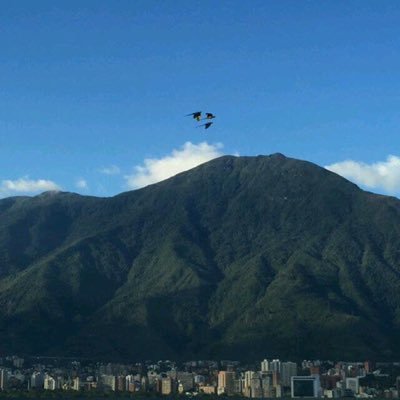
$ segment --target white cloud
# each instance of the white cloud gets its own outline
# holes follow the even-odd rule
[[[115,165],[110,165],[112,166],[106,167],[99,169],[99,172],[106,175],[116,175],[120,173],[120,169],[119,167]]]
[[[86,180],[81,178],[76,181],[76,187],[80,189],[88,189],[88,185]]]
[[[135,166],[133,175],[125,176],[128,188],[138,188],[164,180],[179,173],[195,167],[203,163],[222,155],[220,150],[224,146],[220,143],[212,144],[205,142],[194,144],[190,142],[186,142],[181,148],[173,150],[171,154],[159,159],[145,159],[142,166]]]
[[[380,188],[391,194],[400,193],[400,157],[389,155],[386,160],[370,164],[349,160],[332,164],[325,167],[325,168],[338,174],[356,183],[369,188]]]
[[[3,197],[19,194],[31,194],[37,192],[47,191],[54,190],[56,191],[61,190],[61,187],[52,181],[43,179],[33,180],[26,177],[15,180],[2,180],[0,187],[0,196]]]

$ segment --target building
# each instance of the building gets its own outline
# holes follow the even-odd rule
[[[271,361],[269,367],[271,371],[281,373],[281,361],[279,359],[275,359]]]
[[[244,377],[243,388],[245,390],[250,389],[251,385],[251,381],[255,373],[254,371],[247,371],[244,373]],[[250,395],[249,396],[250,398]]]
[[[110,390],[112,391],[116,391],[117,385],[117,381],[116,376],[112,375],[102,375],[101,378],[102,383],[105,388]]]
[[[57,376],[57,378],[55,380],[56,389],[60,390],[63,389],[64,383],[64,378],[61,376]]]
[[[73,380],[72,390],[79,391],[80,389],[80,381],[79,377],[75,377]]]
[[[280,372],[276,371],[272,371],[272,383],[275,388],[276,386],[280,385],[281,381],[281,379]]]
[[[298,398],[305,397],[314,398],[319,397],[320,385],[318,376],[293,376],[291,379],[291,398]]]
[[[41,372],[35,371],[31,376],[31,383],[30,387],[33,388],[42,389],[44,385],[44,374]]]
[[[239,376],[239,379],[234,379],[234,393],[237,394],[242,394],[243,388],[243,381]]]
[[[44,390],[52,390],[52,391],[56,390],[56,380],[52,377],[51,376],[46,374],[44,380]]]
[[[261,363],[261,372],[266,372],[270,371],[269,361],[266,359],[264,359]]]
[[[172,394],[173,392],[173,381],[171,377],[163,377],[161,380],[161,394],[166,395]]]
[[[119,391],[125,391],[126,389],[126,380],[125,376],[121,375],[118,375],[116,379],[116,390]]]
[[[297,375],[297,364],[293,362],[283,362],[281,365],[280,384],[284,387],[288,387],[288,389],[291,385],[291,377]]]
[[[348,389],[352,391],[354,395],[359,393],[359,378],[357,377],[353,377],[355,378],[346,378],[346,389]]]
[[[207,394],[215,394],[216,392],[216,387],[212,385],[207,385],[199,387],[199,391],[202,393]]]
[[[195,375],[194,378],[194,383],[197,385],[205,384],[206,380],[204,375]]]
[[[182,386],[182,391],[184,391],[184,392],[192,390],[194,387],[194,376],[192,373],[184,372],[178,372],[176,376],[177,376],[178,383]]]
[[[0,369],[0,390],[2,391],[7,390],[8,384],[8,371],[5,369]]]
[[[24,359],[19,357],[14,357],[13,360],[13,366],[16,368],[22,368],[24,363]]]
[[[332,390],[336,388],[338,386],[335,384],[341,380],[341,376],[339,375],[322,375],[320,379],[322,388],[326,390]]]
[[[254,374],[251,380],[250,385],[250,394],[251,398],[262,398],[263,396],[262,380],[258,374]]]
[[[267,398],[269,397],[275,397],[275,395],[273,396],[271,394],[271,389],[273,388],[272,381],[272,373],[270,372],[265,372],[261,374],[262,385],[263,391],[263,397]]]
[[[218,387],[217,392],[219,395],[222,394],[226,394],[230,395],[234,394],[235,385],[234,384],[235,377],[235,373],[231,371],[220,371],[218,374]]]

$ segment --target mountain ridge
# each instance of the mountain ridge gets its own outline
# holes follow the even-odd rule
[[[159,183],[108,198],[100,198],[63,193],[0,200],[0,351],[91,356],[147,358],[235,357],[248,358],[269,354],[292,357],[351,358],[381,357],[387,359],[398,356],[400,324],[400,296],[398,292],[400,280],[400,200],[364,192],[351,182],[309,162],[292,159],[278,153],[270,156],[244,157],[223,156]]]

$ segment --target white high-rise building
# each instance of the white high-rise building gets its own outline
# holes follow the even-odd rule
[[[281,373],[281,361],[279,359],[275,359],[271,361],[269,367],[271,371]]]
[[[79,377],[75,377],[73,380],[72,390],[79,391],[80,389],[80,379]]]
[[[8,371],[5,369],[0,369],[0,390],[4,391],[5,390],[7,389],[8,381]]]
[[[270,369],[270,362],[266,359],[264,359],[261,363],[261,372],[268,372]]]
[[[125,389],[126,391],[130,391],[130,387],[131,388],[133,387],[129,385],[135,384],[134,383],[135,380],[133,375],[127,375],[125,378]]]
[[[44,390],[55,390],[56,388],[56,382],[54,378],[49,375],[46,374],[44,380]]]
[[[251,381],[255,373],[254,371],[246,371],[244,375],[244,385],[243,385],[245,389],[250,388],[251,386]]]

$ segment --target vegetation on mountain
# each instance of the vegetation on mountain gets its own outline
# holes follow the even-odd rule
[[[155,185],[109,198],[86,197],[71,193],[47,192],[35,197],[17,197],[0,200],[0,352],[134,359],[149,358],[236,358],[245,359],[279,356],[283,358],[394,359],[400,355],[400,201],[395,198],[368,193],[335,174],[313,164],[276,154],[269,156],[247,157],[221,157]]]

